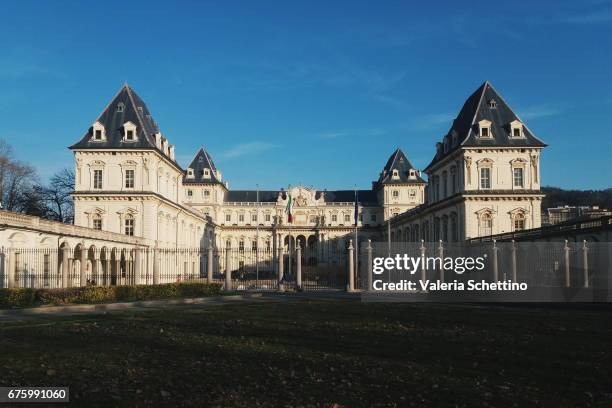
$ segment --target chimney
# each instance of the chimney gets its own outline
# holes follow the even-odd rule
[[[170,145],[169,148],[169,156],[171,160],[175,160],[175,147],[174,145]]]

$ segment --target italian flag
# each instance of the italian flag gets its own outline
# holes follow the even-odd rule
[[[288,222],[291,223],[292,223],[293,217],[292,212],[293,214],[293,201],[290,193],[288,193],[288,199],[286,208],[285,212],[286,211],[288,218]]]

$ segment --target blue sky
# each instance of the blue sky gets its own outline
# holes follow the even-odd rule
[[[58,169],[74,165],[67,146],[79,139],[126,80],[147,103],[163,132],[176,146],[179,162],[185,167],[201,145],[206,147],[233,188],[278,188],[297,183],[332,189],[369,188],[395,147],[401,147],[417,168],[424,168],[433,155],[435,143],[445,134],[465,99],[485,80],[490,81],[533,131],[549,144],[542,157],[543,184],[571,188],[611,188],[612,126],[612,1],[497,2],[447,2],[250,2],[19,1],[3,3],[0,30],[0,135],[15,147],[18,157],[35,165],[43,179]]]

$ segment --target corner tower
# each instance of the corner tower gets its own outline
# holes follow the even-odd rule
[[[424,203],[424,191],[426,183],[421,177],[419,172],[412,164],[400,148],[397,148],[395,152],[390,156],[377,181],[373,183],[373,189],[376,193],[378,202],[383,208],[384,220],[390,218],[413,208]]]

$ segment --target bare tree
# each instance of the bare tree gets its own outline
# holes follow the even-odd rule
[[[66,223],[72,223],[74,218],[74,209],[71,194],[73,192],[75,179],[74,170],[65,168],[59,171],[51,177],[49,184],[43,191],[43,199],[46,205],[47,211],[47,218]]]
[[[36,173],[33,167],[18,161],[13,161],[8,163],[2,176],[3,180],[3,196],[2,200],[3,204],[3,208],[9,211],[15,211],[19,212],[23,211],[23,205],[25,197],[24,194],[36,181]]]

